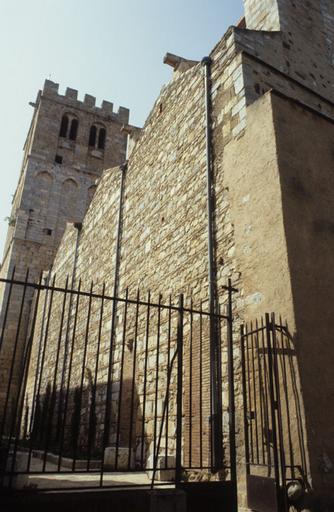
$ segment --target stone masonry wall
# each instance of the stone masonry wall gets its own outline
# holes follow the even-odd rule
[[[140,139],[131,154],[126,174],[122,229],[119,291],[124,296],[126,286],[133,297],[138,286],[143,296],[150,288],[152,300],[157,301],[159,293],[163,293],[161,301],[166,302],[170,293],[176,302],[178,293],[185,292],[188,306],[191,298],[197,308],[203,300],[203,309],[207,309],[207,255],[206,181],[204,79],[202,67],[198,65],[183,73],[176,73],[170,84],[164,88],[147,121]],[[212,53],[214,61],[213,71],[214,125],[217,150],[215,164],[217,199],[217,252],[220,263],[218,270],[218,292],[223,302],[226,295],[221,286],[225,284],[229,276],[237,286],[239,275],[235,270],[233,242],[233,227],[229,218],[227,193],[224,186],[220,152],[224,147],[219,145],[224,135],[224,144],[241,133],[245,125],[245,105],[240,55],[235,57],[233,33],[229,32]],[[81,278],[81,287],[86,290],[93,279],[95,288],[101,288],[103,280],[110,294],[114,277],[114,257],[119,194],[120,171],[115,168],[104,173],[86,217],[80,234],[76,267],[76,286]],[[69,248],[74,246],[75,232],[68,231],[54,263],[54,269],[61,283],[73,268],[67,264]],[[205,403],[203,432],[209,448],[208,428],[209,400],[207,325],[204,326],[203,350],[204,354],[203,369]],[[108,330],[110,338],[110,322],[106,323],[103,340],[106,340],[100,370],[100,380],[107,376]],[[150,357],[152,361],[147,378],[151,381],[155,372],[156,342],[153,336],[150,340]],[[56,333],[49,333],[47,368],[53,368],[49,363],[54,357],[53,348],[57,342]],[[165,389],[165,377],[161,376],[158,403],[160,418]],[[193,326],[193,351],[198,353],[198,319]],[[223,332],[224,353],[224,384],[227,378],[226,339],[226,325]],[[138,355],[139,367],[143,364],[143,332],[139,337]],[[139,398],[138,407],[142,408],[142,381],[139,374],[136,381]],[[154,408],[151,404],[151,413],[147,415],[146,432],[150,436]],[[79,359],[78,366],[73,368],[73,383],[78,380],[81,369]],[[199,377],[194,376],[194,402],[198,393]],[[193,446],[199,445],[199,429],[193,433]],[[224,396],[225,417],[224,428],[228,429],[226,413],[227,409],[227,392]],[[185,355],[190,342],[188,325],[185,338]],[[122,355],[118,346],[115,352],[116,363]],[[172,448],[175,425],[170,430]],[[80,315],[79,325],[83,325],[84,311]],[[166,350],[165,336],[160,349]],[[148,446],[147,457],[152,453],[152,447]],[[76,352],[81,353],[79,340]],[[166,319],[161,331],[166,331]],[[166,361],[161,363],[163,374]],[[46,369],[44,386],[48,380]],[[204,458],[209,457],[206,447]]]

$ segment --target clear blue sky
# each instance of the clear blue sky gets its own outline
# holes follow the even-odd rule
[[[4,218],[10,214],[11,197],[15,190],[23,154],[22,150],[32,114],[32,109],[27,103],[36,99],[37,90],[42,87],[45,77],[59,83],[61,93],[69,86],[79,90],[79,98],[88,93],[96,96],[99,103],[103,99],[113,101],[116,107],[120,105],[130,108],[131,112],[130,122],[139,126],[143,124],[163,84],[169,80],[172,70],[161,62],[167,51],[189,58],[199,60],[208,53],[223,35],[228,27],[236,23],[243,13],[242,0],[0,0],[0,55],[1,77],[0,85],[1,99],[0,142],[1,155],[0,220],[0,261],[7,227]]]

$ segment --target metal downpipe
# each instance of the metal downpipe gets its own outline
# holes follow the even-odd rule
[[[206,125],[206,163],[207,185],[207,231],[208,265],[209,301],[210,323],[210,372],[211,394],[211,433],[212,437],[211,441],[212,453],[212,469],[216,472],[223,469],[223,447],[222,424],[222,408],[221,385],[219,377],[221,375],[219,337],[217,322],[216,278],[214,252],[215,252],[214,225],[213,177],[212,133],[212,102],[211,95],[212,91],[211,70],[212,61],[210,57],[204,57],[201,62],[204,69],[205,99]]]

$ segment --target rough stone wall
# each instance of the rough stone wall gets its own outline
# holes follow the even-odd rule
[[[251,30],[260,30],[269,31],[276,30],[276,31],[280,30],[280,22],[278,6],[278,0],[244,0],[245,15],[246,23],[246,27]]]
[[[162,301],[167,302],[169,293],[176,302],[178,293],[185,292],[188,306],[191,296],[195,307],[204,301],[202,308],[207,309],[207,255],[206,179],[204,78],[201,66],[197,65],[183,73],[176,73],[170,84],[164,88],[129,159],[125,180],[122,230],[119,292],[123,295],[127,286],[132,297],[139,286],[143,296],[150,288],[152,299],[157,302],[159,292],[163,293]],[[216,223],[218,270],[218,292],[223,301],[225,294],[222,287],[230,276],[236,285],[240,275],[234,271],[233,227],[229,218],[227,194],[225,190],[221,165],[223,145],[241,134],[245,126],[245,105],[240,55],[235,57],[233,33],[229,32],[213,51],[213,67],[214,133],[217,150],[215,164],[217,199]],[[116,168],[105,172],[84,221],[79,240],[76,268],[76,285],[81,277],[81,286],[87,290],[92,279],[98,289],[105,280],[107,291],[112,289],[114,274],[114,258],[119,195],[120,171]],[[73,239],[76,235],[72,230],[67,232],[55,260],[54,269],[61,282],[72,269],[67,263],[68,249],[74,245]],[[205,407],[202,412],[205,419],[203,435],[207,437],[204,459],[208,463],[209,431],[209,376],[208,357],[204,356],[203,366]],[[141,334],[138,350],[140,370],[136,381],[140,408],[142,404],[143,343]],[[156,355],[156,340],[153,334],[150,340],[150,362],[148,378],[153,387]],[[161,386],[158,398],[159,418],[162,413],[162,403],[165,391],[165,360],[162,364]],[[148,401],[150,413],[147,418],[146,433],[151,436],[154,410],[154,395]],[[193,325],[193,352],[198,355],[198,318]],[[199,377],[194,369],[193,404],[198,404]],[[108,342],[104,349],[106,355],[101,367],[101,379],[106,376]],[[199,447],[199,428],[193,430],[192,446]],[[57,335],[55,331],[48,344],[51,352],[48,356],[52,360],[52,347],[56,343]],[[78,379],[81,369],[80,362],[73,372],[73,382]],[[185,340],[185,355],[190,344],[189,325]],[[224,383],[227,377],[226,350],[224,345]],[[203,351],[207,354],[207,326],[203,326],[205,331]],[[172,421],[170,431],[172,447],[175,428]],[[197,424],[198,409],[193,415],[193,425]],[[115,359],[122,357],[120,349],[116,348]],[[106,326],[105,339],[109,337],[110,323]],[[224,399],[226,429],[227,394]],[[166,351],[166,336],[160,347]],[[184,392],[189,395],[189,379]],[[163,323],[162,333],[166,331],[166,319]],[[186,414],[191,413],[186,402],[185,408]],[[194,451],[193,464],[199,456]],[[226,330],[224,325],[223,339],[226,340]],[[194,368],[198,368],[198,360],[194,361]],[[185,435],[189,434],[189,423]]]
[[[308,2],[293,2],[289,0],[261,1],[250,1],[245,2],[247,29],[243,31],[242,38],[243,44],[249,39],[249,49],[266,62],[282,71],[287,75],[313,90],[318,94],[332,101],[334,96],[333,83],[334,74],[333,63],[334,17],[334,6],[330,0],[315,0]],[[263,24],[261,20],[271,20],[273,16],[276,20],[276,23]],[[279,31],[272,34],[256,32],[260,30],[273,31]]]
[[[333,122],[315,111],[307,110],[299,103],[274,92],[265,95],[247,109],[247,129],[243,138],[228,145],[224,154],[225,182],[230,191],[232,221],[235,227],[236,257],[242,271],[242,293],[237,305],[239,314],[245,319],[258,318],[268,311],[275,309],[286,320],[293,339],[294,360],[296,383],[301,400],[299,406],[303,421],[297,430],[298,419],[297,408],[292,417],[292,432],[295,448],[301,443],[307,455],[307,474],[311,485],[324,495],[332,493],[333,434],[331,412],[326,413],[328,401],[333,394],[333,385],[331,372],[333,352],[330,347],[331,342],[332,290],[330,265],[332,248],[331,225],[333,202],[331,198],[332,138]],[[253,301],[242,298],[253,296]],[[311,143],[308,133],[313,134]]]

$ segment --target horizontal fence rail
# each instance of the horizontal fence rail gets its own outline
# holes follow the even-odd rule
[[[89,289],[84,289],[80,280],[75,285],[69,277],[61,287],[54,276],[34,282],[27,271],[25,277],[17,276],[14,270],[10,279],[0,279],[2,298],[0,314],[0,357],[2,369],[0,399],[0,483],[1,487],[76,488],[172,485],[188,480],[212,478],[212,395],[210,375],[210,322],[214,322],[219,358],[224,351],[233,362],[232,317],[232,287],[230,282],[226,288],[226,314],[209,315],[202,304],[194,306],[192,300],[185,301],[181,294],[176,305],[170,297],[142,295],[139,290],[131,298],[127,289],[121,298],[106,294],[106,285],[90,284]],[[235,464],[234,443],[231,449],[229,421],[223,424],[223,438],[219,440],[223,447],[226,478],[231,478]],[[227,388],[233,384],[233,366],[222,363],[223,372],[220,385],[221,401],[224,393],[231,399],[225,410],[234,413],[234,397]]]

